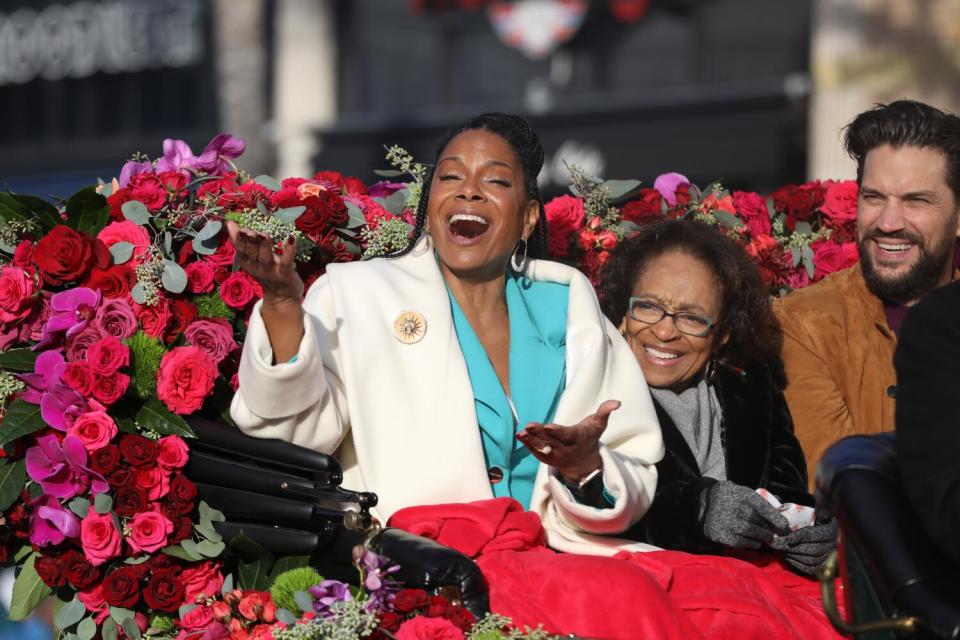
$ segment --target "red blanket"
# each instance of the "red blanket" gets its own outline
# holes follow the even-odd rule
[[[518,626],[542,624],[550,632],[613,640],[724,638],[743,640],[839,638],[823,614],[817,582],[793,574],[771,556],[758,554],[743,559],[668,551],[640,553],[620,552],[615,558],[557,553],[547,548],[539,518],[508,497],[472,503],[415,507],[396,512],[389,525],[436,540],[475,559],[490,585],[491,610],[510,617]]]

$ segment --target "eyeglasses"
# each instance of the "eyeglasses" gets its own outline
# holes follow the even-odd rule
[[[629,301],[628,314],[631,318],[639,322],[652,325],[661,321],[665,316],[671,318],[677,330],[682,333],[697,337],[705,337],[716,325],[716,321],[708,317],[686,312],[669,312],[656,303],[632,296]]]

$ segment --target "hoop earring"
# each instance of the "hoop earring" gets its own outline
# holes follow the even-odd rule
[[[513,270],[519,273],[522,272],[525,266],[527,259],[528,242],[526,238],[521,237],[517,244],[517,246],[511,256],[510,262]],[[523,246],[522,255],[518,263],[517,256],[519,247],[520,247],[521,242]]]

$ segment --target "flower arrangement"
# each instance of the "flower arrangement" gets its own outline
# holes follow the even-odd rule
[[[559,196],[544,205],[548,221],[548,249],[553,257],[578,265],[597,284],[601,269],[613,248],[642,225],[666,219],[692,218],[718,226],[740,241],[760,269],[763,278],[776,295],[807,286],[834,272],[853,265],[858,259],[855,237],[857,186],[853,181],[818,181],[782,187],[765,197],[753,192],[729,191],[717,182],[701,190],[679,173],[663,174],[655,180],[653,188],[641,188],[638,181],[599,181],[572,167],[571,196]]]

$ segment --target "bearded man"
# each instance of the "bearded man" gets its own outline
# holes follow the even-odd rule
[[[844,436],[894,430],[896,386],[893,358],[899,328],[907,310],[931,290],[959,277],[957,240],[960,235],[960,118],[917,101],[901,100],[859,114],[845,129],[844,145],[848,154],[857,162],[858,199],[857,230],[860,263],[807,288],[788,294],[774,305],[784,333],[783,355],[788,379],[786,396],[812,479],[815,464],[830,445]]]

